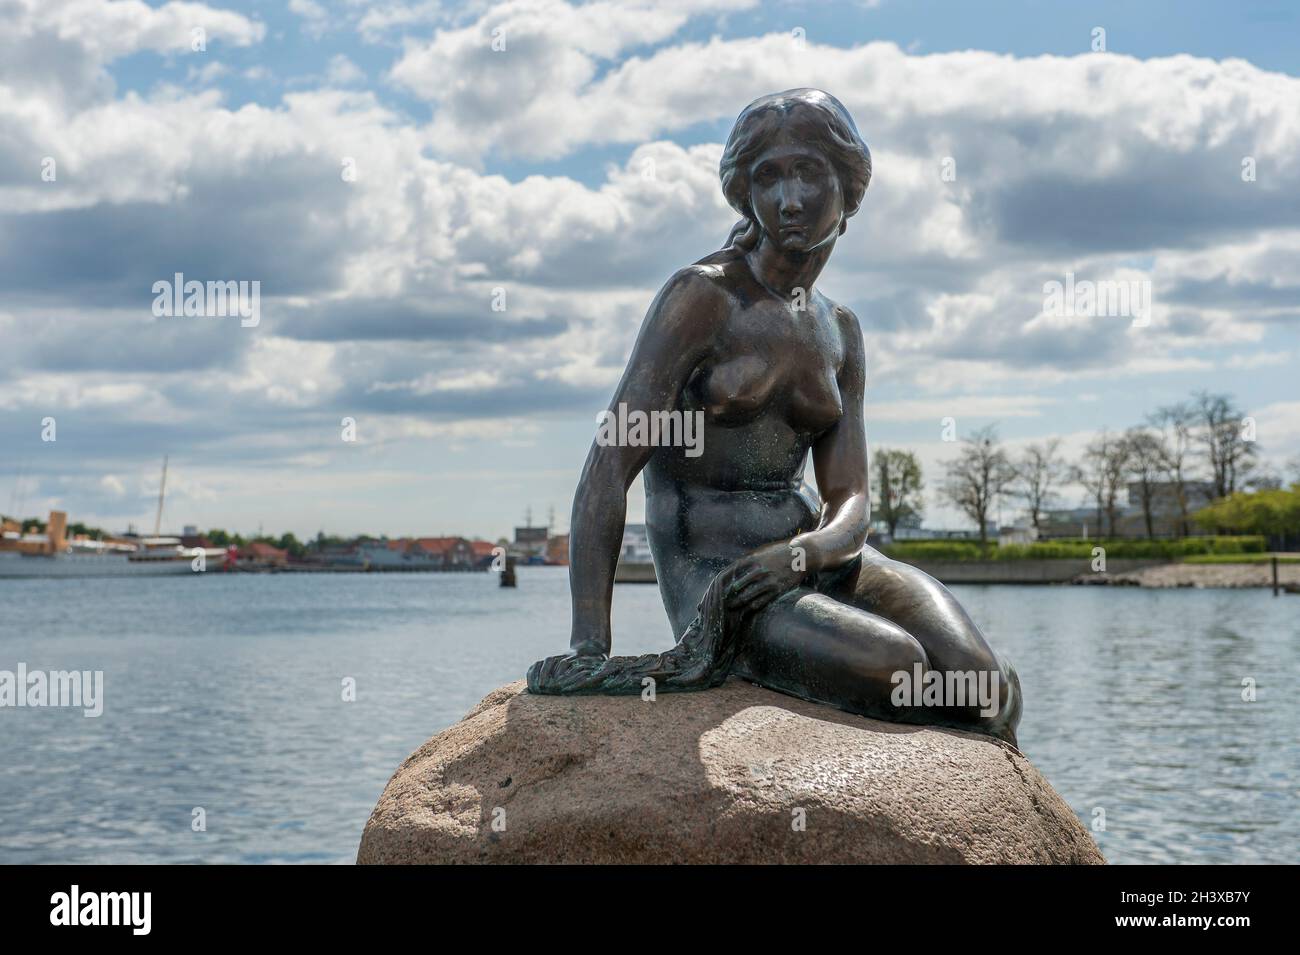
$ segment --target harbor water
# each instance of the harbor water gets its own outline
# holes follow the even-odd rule
[[[529,663],[568,645],[568,576],[563,568],[520,567],[518,589],[501,589],[489,574],[306,574],[0,581],[0,669],[103,671],[103,713],[89,718],[77,707],[0,707],[0,863],[350,863],[369,812],[398,764],[431,735],[456,721],[489,690],[521,677]],[[985,632],[1017,665],[1026,698],[1021,747],[1095,835],[1110,862],[1294,862],[1300,853],[1299,703],[1300,596],[1271,597],[1267,591],[957,585],[953,590]],[[655,586],[621,584],[614,593],[615,652],[638,653],[666,649],[672,638]]]

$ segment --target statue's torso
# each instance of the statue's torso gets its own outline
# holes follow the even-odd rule
[[[679,396],[677,408],[688,414],[703,412],[703,449],[697,458],[686,455],[681,447],[657,448],[644,472],[647,501],[646,517],[652,548],[661,571],[661,588],[680,588],[675,600],[665,591],[670,616],[685,617],[693,611],[701,589],[722,565],[765,544],[792,537],[816,524],[815,504],[801,491],[808,452],[817,437],[838,422],[843,410],[837,377],[845,354],[843,331],[834,303],[814,292],[801,310],[790,307],[754,281],[743,261],[720,268],[716,279],[726,291],[732,308],[719,328],[711,353],[696,366]],[[687,567],[689,580],[673,581]]]

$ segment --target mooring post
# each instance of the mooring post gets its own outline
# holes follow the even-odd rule
[[[1279,583],[1278,558],[1276,554],[1271,556],[1272,575],[1272,579],[1273,597],[1279,596]]]

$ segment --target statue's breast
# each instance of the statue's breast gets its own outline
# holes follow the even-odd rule
[[[693,383],[697,402],[714,421],[725,426],[741,425],[762,413],[770,403],[777,385],[779,376],[769,360],[757,354],[745,354],[720,361],[699,371]]]
[[[823,365],[816,368],[808,368],[806,376],[792,380],[789,404],[790,424],[797,430],[819,433],[833,426],[842,415],[843,410],[839,385],[833,368]]]
[[[793,345],[780,350],[786,356],[749,353],[725,359],[698,369],[688,388],[688,407],[703,409],[711,421],[724,427],[738,427],[766,414],[779,415],[793,431],[818,433],[834,425],[842,413],[841,397],[835,369],[823,354]]]

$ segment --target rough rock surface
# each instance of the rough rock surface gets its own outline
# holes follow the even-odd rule
[[[430,740],[403,763],[386,787],[363,832],[358,863],[1100,863],[1105,862],[1087,830],[1039,772],[1013,747],[984,736],[953,730],[899,725],[858,717],[732,679],[716,690],[660,695],[653,703],[636,696],[541,696],[528,694],[522,680],[492,692],[460,722]]]

